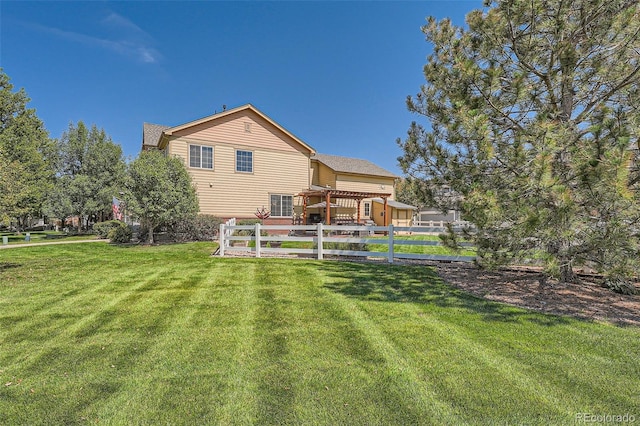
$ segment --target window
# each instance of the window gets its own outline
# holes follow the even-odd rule
[[[204,146],[196,145],[189,145],[189,166],[193,168],[213,169],[213,147]]]
[[[364,202],[364,217],[365,217],[369,218],[371,215],[371,203],[369,202]]]
[[[236,171],[238,172],[253,173],[253,151],[236,150]]]
[[[244,124],[244,128],[246,133],[251,133],[251,123],[245,122]]]
[[[270,209],[272,217],[291,217],[293,212],[293,196],[287,195],[272,194],[270,197]]]

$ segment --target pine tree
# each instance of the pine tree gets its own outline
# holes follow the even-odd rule
[[[574,267],[586,264],[613,277],[627,277],[637,272],[640,213],[638,201],[637,144],[640,131],[640,7],[635,0],[505,0],[485,2],[485,9],[473,11],[466,16],[467,28],[456,27],[447,19],[440,21],[430,18],[422,30],[434,48],[424,68],[426,83],[417,95],[406,100],[409,110],[428,119],[428,126],[413,122],[404,141],[397,140],[404,151],[399,163],[424,200],[443,209],[459,208],[464,219],[473,223],[480,262],[488,267],[531,258],[543,259],[547,273],[568,282],[576,279]],[[457,196],[443,198],[441,188],[450,187]]]

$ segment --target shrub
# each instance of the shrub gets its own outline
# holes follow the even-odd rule
[[[171,233],[173,238],[177,241],[211,241],[217,238],[220,224],[224,222],[221,218],[211,215],[198,215],[178,222],[172,226]]]
[[[112,243],[116,243],[120,244],[129,243],[132,237],[132,229],[126,224],[122,222],[118,222],[119,226],[113,228],[108,232],[108,237]]]
[[[93,232],[100,238],[108,238],[109,232],[113,229],[121,226],[122,222],[115,220],[110,220],[103,222],[95,223],[93,226]]]
[[[633,283],[627,280],[620,278],[615,277],[611,277],[604,280],[603,286],[617,293],[628,295],[634,295],[638,294],[638,290]]]
[[[254,226],[258,223],[262,223],[262,220],[258,219],[244,219],[236,221],[236,226],[245,226],[249,225]],[[255,228],[250,230],[236,230],[233,235],[240,236],[255,236]],[[268,236],[267,232],[261,229],[261,236]]]
[[[354,251],[368,251],[368,245],[365,243],[344,243],[330,242],[324,244],[324,250],[333,250]]]
[[[210,215],[198,215],[196,218],[196,229],[197,233],[196,236],[197,240],[213,240],[217,238],[220,226],[224,221],[220,218],[216,216]]]

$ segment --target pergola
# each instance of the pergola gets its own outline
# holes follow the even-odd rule
[[[384,226],[388,226],[388,206],[387,199],[392,195],[389,193],[379,193],[355,191],[347,191],[328,188],[324,189],[312,189],[298,193],[295,195],[303,197],[303,223],[307,223],[307,207],[311,197],[319,197],[325,202],[327,206],[331,206],[331,199],[349,199],[357,201],[357,223],[360,223],[360,218],[361,200],[369,198],[382,198],[384,202]],[[331,215],[330,208],[326,208],[325,224],[330,225],[331,223]]]

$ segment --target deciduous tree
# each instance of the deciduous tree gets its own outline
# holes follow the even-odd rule
[[[76,125],[70,124],[68,130],[64,132],[58,143],[58,172],[55,190],[51,192],[48,202],[48,211],[62,219],[68,216],[75,215],[82,219],[87,219],[91,217],[97,220],[103,220],[105,215],[111,211],[112,197],[124,189],[125,165],[120,145],[114,143],[106,133],[104,129],[100,129],[94,124],[89,128],[80,120]],[[79,229],[83,220],[79,220]]]
[[[161,151],[142,151],[138,158],[129,165],[127,184],[127,206],[141,219],[141,223],[147,228],[147,243],[153,244],[153,232],[156,227],[166,223],[174,223],[180,220],[195,215],[199,209],[198,199],[190,177],[182,160],[174,157],[166,156]]]
[[[42,206],[46,196],[52,185],[54,172],[53,163],[53,158],[55,151],[54,142],[50,140],[42,122],[37,116],[35,110],[26,107],[30,100],[23,89],[15,92],[8,76],[0,68],[0,150],[6,169],[1,173],[11,186],[3,198],[3,216],[16,219],[19,227],[25,226],[29,218],[39,216],[42,211]]]
[[[407,100],[409,110],[429,119],[422,124],[412,123],[405,141],[398,141],[404,152],[399,161],[403,169],[421,190],[421,197],[434,206],[461,209],[463,218],[475,224],[479,259],[486,265],[502,264],[516,259],[542,258],[548,273],[568,282],[575,279],[574,267],[585,263],[616,278],[638,273],[638,233],[640,221],[636,156],[640,125],[640,7],[637,0],[499,0],[485,2],[485,9],[473,11],[466,16],[467,28],[456,27],[448,20],[429,18],[422,30],[434,48],[424,68],[426,83],[417,95]],[[438,189],[446,185],[460,197],[442,198]]]

